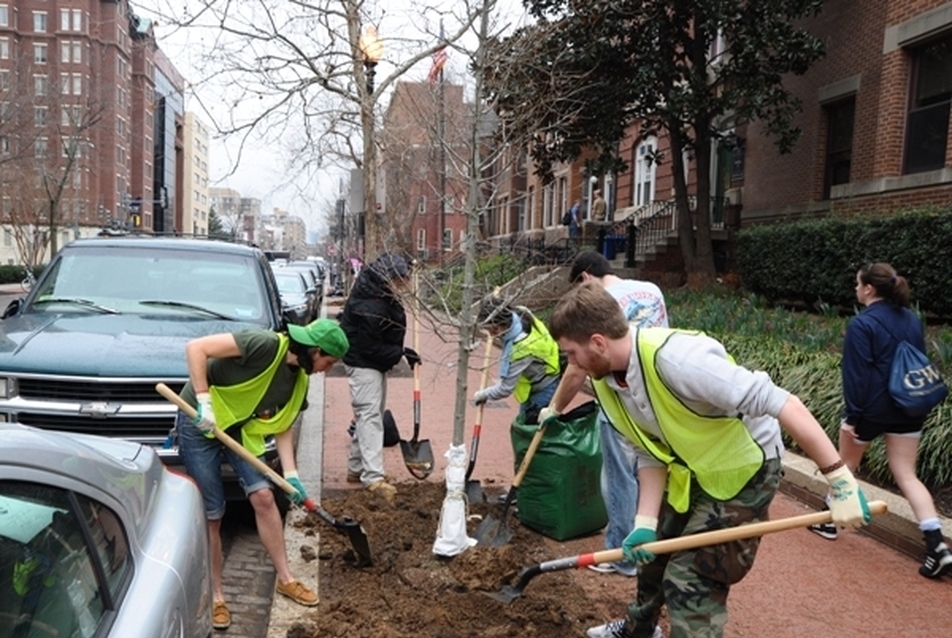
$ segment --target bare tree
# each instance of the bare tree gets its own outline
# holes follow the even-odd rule
[[[329,165],[364,168],[364,210],[375,211],[375,165],[364,166],[375,154],[374,133],[378,104],[394,83],[440,47],[436,26],[439,15],[452,9],[456,26],[444,39],[451,44],[464,34],[475,16],[469,4],[434,0],[413,5],[411,12],[390,14],[383,4],[361,0],[257,0],[238,3],[228,0],[193,0],[184,6],[173,0],[161,0],[155,9],[163,23],[189,37],[189,52],[197,62],[197,77],[191,79],[191,93],[220,136],[229,136],[239,141],[233,169],[262,143],[278,148],[285,159],[285,184],[314,176]],[[369,26],[377,27],[384,46],[384,57],[379,65],[368,64],[361,49],[361,37]],[[366,215],[367,257],[375,256],[380,242],[377,215]]]
[[[93,79],[78,95],[67,85],[61,85],[36,66],[35,59],[23,56],[11,70],[13,76],[2,100],[3,112],[0,116],[0,144],[6,152],[0,154],[0,183],[4,197],[0,220],[9,225],[22,260],[29,267],[42,263],[48,246],[52,255],[57,251],[58,229],[70,221],[78,224],[85,210],[82,203],[84,184],[83,161],[89,154],[91,133],[102,119],[104,110],[98,82]]]

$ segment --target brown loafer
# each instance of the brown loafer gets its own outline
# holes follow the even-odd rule
[[[318,604],[318,597],[316,593],[299,581],[295,580],[282,584],[279,580],[276,585],[276,591],[297,603],[304,606],[314,606]]]
[[[360,473],[352,473],[348,472],[346,478],[346,483],[357,484],[361,483],[361,477]]]
[[[212,625],[215,630],[223,630],[229,628],[231,623],[231,616],[227,604],[223,601],[217,600],[213,602]]]

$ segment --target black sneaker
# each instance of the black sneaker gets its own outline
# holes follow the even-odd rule
[[[809,526],[810,531],[828,540],[837,540],[837,529],[835,525],[831,523],[825,523],[823,524],[817,524]]]
[[[952,570],[952,553],[944,542],[941,543],[932,550],[927,550],[925,559],[923,564],[919,569],[920,574],[928,578],[938,578]]]

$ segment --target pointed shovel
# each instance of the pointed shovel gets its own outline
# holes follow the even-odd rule
[[[420,364],[413,366],[414,381],[413,400],[413,412],[414,418],[413,437],[411,441],[400,440],[400,446],[406,467],[413,477],[419,480],[427,478],[434,468],[434,457],[429,439],[418,440],[420,427],[421,415]],[[419,354],[419,308],[417,307],[414,314],[413,333],[413,348]],[[417,295],[418,291],[417,274],[413,273],[413,284],[414,298],[418,299]]]
[[[347,535],[358,558],[358,566],[372,566],[372,556],[366,534],[361,524],[349,517],[336,519],[314,502],[310,497],[302,502],[305,508],[339,531]],[[215,426],[212,431],[216,438],[267,477],[288,494],[296,492],[295,488],[278,473],[235,440]],[[196,410],[165,384],[159,382],[155,388],[162,396],[177,406],[184,413],[192,419],[196,417]]]
[[[476,409],[476,414],[470,451],[469,461],[465,477],[465,492],[469,503],[482,503],[485,499],[484,494],[479,481],[470,478],[474,469],[477,457],[485,404],[481,403]],[[493,344],[491,336],[486,332],[486,345],[484,359],[484,365],[481,378],[480,391],[485,390],[488,382],[490,359]]]
[[[641,547],[655,554],[668,554],[680,551],[756,537],[776,532],[805,527],[816,524],[830,523],[832,519],[830,510],[769,521],[753,523],[647,543]],[[624,558],[622,549],[618,548],[547,561],[522,570],[516,584],[508,585],[498,592],[486,593],[491,597],[508,604],[520,596],[531,579],[543,573],[584,567],[589,565],[620,561]],[[887,512],[887,504],[881,500],[867,503],[871,514],[881,514]]]

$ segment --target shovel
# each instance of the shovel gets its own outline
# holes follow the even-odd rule
[[[337,520],[314,502],[311,498],[306,498],[303,505],[308,511],[317,515],[324,521],[339,531],[347,535],[358,558],[357,566],[372,566],[372,556],[366,534],[360,523],[346,516]],[[295,488],[279,474],[235,440],[215,426],[212,431],[216,438],[267,477],[288,494],[296,492]],[[162,396],[174,404],[188,416],[194,420],[197,411],[187,403],[164,383],[158,383],[155,388]]]
[[[500,547],[506,544],[511,540],[512,532],[508,525],[507,515],[519,485],[527,472],[530,462],[541,442],[545,429],[545,422],[538,427],[524,456],[502,507],[502,511],[498,519],[490,514],[484,519],[475,532],[478,546]]]
[[[485,500],[483,491],[478,480],[470,479],[475,466],[478,450],[485,403],[481,403],[477,408],[472,440],[470,450],[470,456],[465,478],[465,492],[469,503],[481,503]],[[480,391],[485,390],[488,382],[490,358],[493,344],[491,338],[487,333],[484,360],[484,366],[481,379]]]
[[[755,523],[646,543],[641,547],[655,554],[665,554],[761,536],[771,533],[832,522],[830,510],[820,512]],[[543,573],[583,567],[590,565],[623,560],[623,550],[618,548],[547,561],[522,570],[516,584],[504,586],[499,592],[486,593],[491,597],[504,603],[509,603],[520,596],[531,579]],[[881,514],[887,512],[887,504],[881,500],[868,503],[870,514]]]
[[[412,476],[419,480],[424,480],[432,472],[434,465],[434,457],[429,439],[418,440],[420,427],[421,415],[420,400],[421,396],[420,383],[420,363],[413,367],[414,380],[413,401],[414,427],[412,440],[408,441],[400,440],[400,445],[405,464]],[[419,353],[419,321],[415,312],[413,328],[413,349]],[[415,297],[418,289],[416,273],[413,277],[413,288]]]

